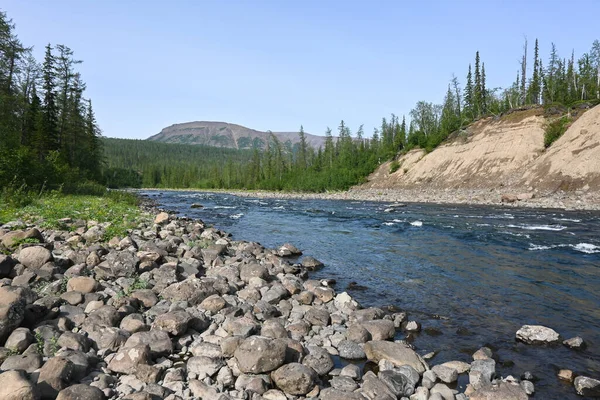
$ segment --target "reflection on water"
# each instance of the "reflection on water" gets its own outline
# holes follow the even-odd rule
[[[215,225],[233,234],[235,239],[261,242],[266,247],[275,247],[289,241],[326,264],[326,268],[316,273],[315,277],[336,277],[341,292],[352,280],[366,286],[368,290],[349,292],[363,304],[381,306],[391,304],[411,312],[427,327],[440,329],[442,336],[421,333],[414,343],[420,352],[439,351],[432,363],[440,363],[452,359],[470,361],[470,354],[482,345],[494,346],[502,364],[514,366],[498,368],[503,375],[520,373],[530,369],[542,379],[535,387],[539,397],[546,399],[576,399],[573,388],[559,383],[556,378],[556,368],[566,368],[598,378],[600,374],[600,294],[600,214],[596,212],[572,212],[476,206],[449,206],[414,204],[389,211],[389,204],[349,201],[251,199],[212,193],[146,192],[164,207]],[[588,350],[578,353],[562,347],[550,348],[526,346],[514,341],[514,334],[522,324],[542,324],[553,328],[565,337],[580,335],[588,342]],[[192,210],[191,203],[201,203],[205,208]],[[449,319],[433,318],[436,314]]]

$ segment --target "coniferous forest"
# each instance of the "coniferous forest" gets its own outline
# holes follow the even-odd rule
[[[514,82],[506,89],[487,87],[485,63],[477,51],[472,64],[467,65],[464,86],[456,76],[450,80],[442,105],[420,100],[409,113],[410,123],[393,114],[388,118],[383,118],[379,128],[375,129],[370,138],[365,137],[362,126],[353,132],[342,120],[334,133],[328,127],[325,133],[327,139],[324,148],[314,149],[305,144],[303,127],[298,131],[301,139],[299,144],[282,143],[273,135],[264,150],[227,150],[208,147],[170,144],[142,141],[104,140],[111,180],[106,181],[112,185],[183,188],[221,188],[310,191],[342,190],[361,182],[383,162],[391,159],[401,153],[417,147],[431,151],[455,132],[483,117],[499,116],[508,111],[524,107],[549,106],[565,110],[565,115],[558,118],[559,132],[563,132],[568,120],[568,109],[581,102],[595,105],[600,99],[600,42],[595,40],[589,52],[576,59],[573,51],[569,58],[562,58],[553,44],[545,67],[536,40],[532,52],[525,41],[520,67]],[[554,134],[545,145],[549,145],[560,135]],[[120,176],[124,179],[113,179]]]
[[[76,66],[81,63],[66,44],[47,45],[43,60],[35,60],[30,49],[17,38],[14,24],[5,13],[0,12],[0,187],[59,188],[71,192],[98,183],[112,187],[224,188],[313,191],[340,190],[361,182],[383,162],[418,146],[430,152],[452,133],[483,117],[500,115],[512,109],[533,106],[561,106],[566,110],[580,102],[594,103],[600,101],[600,41],[594,41],[590,50],[576,59],[574,50],[565,58],[552,43],[549,56],[541,57],[537,39],[532,46],[525,40],[520,64],[515,71],[515,80],[505,89],[488,86],[484,56],[477,51],[472,62],[466,64],[463,81],[453,76],[446,89],[442,104],[419,100],[407,116],[383,118],[379,127],[367,136],[360,125],[355,131],[341,121],[335,130],[325,129],[326,143],[322,148],[314,149],[307,145],[302,126],[299,131],[300,143],[293,146],[288,142],[282,143],[272,134],[264,150],[238,150],[201,146],[169,144],[148,141],[102,138],[94,116],[91,100],[85,97],[85,84]],[[561,121],[562,126],[568,123],[568,112]],[[548,147],[555,138],[557,134],[546,143]]]
[[[33,57],[32,50],[20,41],[15,32],[15,26],[5,13],[0,13],[0,188],[27,186],[32,189],[46,188],[51,189],[62,187],[66,190],[76,190],[76,186],[100,179],[103,155],[100,139],[100,131],[96,123],[91,101],[84,96],[86,86],[76,66],[81,63],[70,48],[61,44],[46,46],[44,58],[38,61]]]

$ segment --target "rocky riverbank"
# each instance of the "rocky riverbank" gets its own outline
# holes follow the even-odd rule
[[[497,376],[493,353],[485,347],[473,354],[471,363],[457,361],[435,364],[434,354],[421,354],[406,341],[393,339],[410,336],[422,326],[404,312],[362,307],[345,292],[337,293],[331,280],[311,280],[310,271],[323,267],[319,261],[307,256],[299,258],[301,252],[289,243],[271,250],[256,243],[232,240],[228,234],[195,220],[181,219],[163,212],[149,217],[125,237],[103,241],[108,226],[91,221],[63,219],[61,229],[47,229],[17,221],[0,226],[0,329],[0,399],[27,399],[123,399],[134,400],[167,399],[338,399],[483,400],[526,399],[535,391],[528,373],[521,379]],[[540,327],[522,327],[518,339],[530,343],[557,341],[558,335]],[[575,378],[575,389],[586,396],[599,395],[600,382],[584,377]],[[459,378],[469,385],[458,385]]]

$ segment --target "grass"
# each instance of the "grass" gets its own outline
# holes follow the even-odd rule
[[[552,143],[562,136],[566,131],[572,121],[568,116],[564,116],[546,124],[544,139],[544,146],[547,148],[552,145]]]
[[[67,218],[86,221],[93,220],[101,224],[108,223],[103,239],[108,240],[116,236],[121,237],[125,236],[128,230],[133,228],[148,216],[140,210],[137,204],[137,197],[131,193],[111,191],[102,196],[78,195],[66,195],[55,192],[38,197],[34,195],[30,196],[31,202],[12,203],[6,196],[0,196],[0,224],[19,219],[29,223],[39,224],[42,228],[57,229],[64,229],[64,224],[60,219]]]
[[[393,160],[390,165],[390,168],[389,173],[392,174],[397,171],[400,167],[401,165],[399,161],[397,160]]]
[[[35,244],[40,243],[38,238],[18,238],[13,240],[13,247],[17,247],[23,244]]]

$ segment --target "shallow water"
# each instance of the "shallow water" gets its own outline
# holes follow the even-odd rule
[[[431,365],[454,359],[470,362],[472,352],[484,345],[490,346],[498,356],[498,374],[517,376],[529,369],[541,380],[536,383],[536,397],[543,399],[579,399],[571,385],[560,383],[556,377],[558,369],[565,368],[600,379],[600,212],[525,209],[479,206],[458,206],[423,204],[409,204],[405,207],[394,208],[388,203],[354,201],[257,199],[201,192],[143,192],[158,202],[160,206],[203,221],[231,233],[236,240],[256,241],[269,248],[290,242],[327,265],[312,277],[334,277],[337,281],[336,290],[341,293],[351,281],[366,286],[366,290],[347,289],[364,307],[393,305],[407,311],[427,329],[415,338],[414,344],[420,353],[438,352]],[[580,334],[588,344],[588,349],[579,353],[561,346],[537,347],[514,342],[515,333],[523,324],[539,324],[551,327],[567,338]],[[191,208],[192,203],[201,203],[205,208]]]

